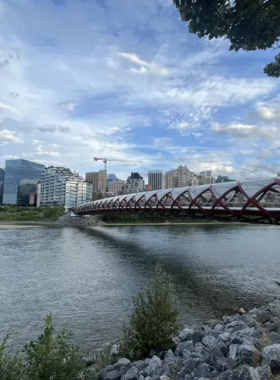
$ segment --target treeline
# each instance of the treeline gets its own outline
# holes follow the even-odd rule
[[[117,212],[110,213],[106,213],[101,215],[101,220],[106,223],[136,223],[134,224],[141,223],[184,223],[201,222],[205,223],[206,222],[211,222],[211,220],[204,218],[192,218],[186,215],[184,216],[162,215],[158,214],[142,213],[129,214],[125,214]]]
[[[13,206],[9,206],[3,205],[5,206],[0,206],[0,221],[54,221],[58,219],[62,215],[66,212],[63,206],[55,206],[51,207],[49,206],[41,207],[35,208],[37,207],[32,207],[24,206],[26,207]]]

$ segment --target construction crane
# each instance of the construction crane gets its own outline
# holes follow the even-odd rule
[[[104,169],[107,170],[107,162],[115,161],[120,162],[137,163],[142,163],[142,161],[129,160],[123,159],[107,158],[102,158],[94,157],[94,160],[97,161],[103,161],[104,165]]]

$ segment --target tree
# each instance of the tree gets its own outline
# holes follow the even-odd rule
[[[229,40],[231,44],[229,49],[237,51],[241,49],[248,51],[257,50],[265,50],[272,47],[279,48],[280,34],[280,0],[173,0],[174,3],[181,15],[183,21],[189,22],[189,32],[196,34],[201,38],[206,36],[210,39],[223,37]],[[275,57],[275,61],[269,64],[264,68],[264,72],[271,77],[280,77],[280,53]]]
[[[151,350],[155,350],[160,351],[166,349],[170,342],[172,337],[178,332],[179,326],[177,322],[178,314],[177,305],[173,295],[173,291],[169,276],[163,270],[159,263],[156,267],[154,276],[146,287],[140,291],[137,297],[133,299],[134,310],[130,318],[130,324],[124,328],[124,336],[120,344],[120,353],[124,356],[132,360],[142,358],[147,356]]]

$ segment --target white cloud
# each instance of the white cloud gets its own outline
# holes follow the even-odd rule
[[[154,63],[149,63],[141,59],[134,53],[128,53],[120,52],[119,55],[120,56],[133,63],[136,65],[140,66],[140,69],[131,68],[130,71],[132,72],[145,74],[143,73],[152,73],[156,75],[165,76],[169,75],[169,71],[167,68],[159,66],[158,64]]]
[[[14,131],[6,130],[0,130],[0,144],[17,143],[23,143],[23,139],[20,137],[16,135],[18,134]]]
[[[279,135],[279,130],[275,127],[259,127],[255,125],[250,125],[239,123],[221,124],[217,123],[213,123],[211,127],[212,131],[217,134],[233,136],[239,138],[247,138],[249,137],[254,138],[258,138],[273,139]]]

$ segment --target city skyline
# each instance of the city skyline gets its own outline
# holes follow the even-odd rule
[[[168,170],[183,163],[198,171],[211,170],[215,176],[224,175],[241,179],[270,177],[279,172],[280,148],[279,128],[280,114],[280,84],[278,79],[268,78],[263,73],[263,66],[274,58],[275,50],[248,52],[228,52],[228,42],[221,39],[209,41],[189,34],[187,25],[180,20],[180,15],[170,0],[120,0],[116,3],[103,0],[68,2],[52,0],[47,2],[34,2],[2,1],[0,7],[0,41],[1,45],[0,64],[1,81],[0,96],[0,167],[4,166],[5,159],[22,158],[46,165],[66,166],[83,173],[102,170],[102,164],[94,163],[93,156],[143,161],[143,164],[110,163],[107,172],[117,172],[123,180],[130,171],[138,171],[142,176],[150,170]]]

